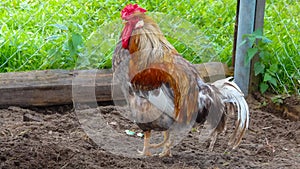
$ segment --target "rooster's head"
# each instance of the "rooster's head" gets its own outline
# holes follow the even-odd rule
[[[147,10],[138,6],[138,4],[130,4],[126,6],[125,7],[121,12],[121,18],[126,21],[126,23],[122,33],[122,44],[123,48],[128,49],[129,41],[133,30],[137,28],[139,28],[143,26],[143,21],[138,17],[133,15],[133,14],[138,13],[145,13]]]

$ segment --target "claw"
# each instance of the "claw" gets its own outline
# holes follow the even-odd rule
[[[172,157],[171,151],[169,146],[168,148],[164,148],[164,149],[159,155],[159,157]]]
[[[169,149],[168,151],[164,151],[159,154],[160,159],[162,157],[172,157],[172,155]]]
[[[150,149],[145,149],[145,146],[143,150],[144,151],[136,150],[138,151],[138,155],[143,156],[152,156],[152,153],[148,150]]]

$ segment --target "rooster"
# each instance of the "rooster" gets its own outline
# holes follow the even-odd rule
[[[237,111],[238,117],[236,129],[233,135],[232,143],[234,148],[239,144],[244,133],[248,127],[249,119],[249,110],[242,93],[235,83],[227,79],[216,82],[212,84],[207,84],[203,82],[194,66],[182,57],[172,45],[166,39],[158,26],[150,17],[145,14],[146,10],[136,5],[128,4],[121,12],[121,18],[126,22],[120,38],[120,42],[116,46],[113,56],[113,69],[114,79],[117,79],[121,85],[122,91],[129,104],[132,111],[131,118],[144,132],[144,145],[143,150],[138,152],[142,155],[151,156],[150,148],[164,147],[159,156],[172,156],[171,151],[173,141],[169,131],[193,126],[195,122],[203,123],[207,121],[213,126],[212,139],[209,149],[212,149],[218,134],[225,129],[226,115],[229,111]],[[150,144],[151,130],[163,132],[164,138],[162,142],[157,144]]]

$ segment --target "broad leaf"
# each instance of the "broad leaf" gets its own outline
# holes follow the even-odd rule
[[[72,42],[75,49],[77,49],[79,45],[81,45],[83,41],[82,38],[82,36],[80,34],[76,33],[72,33]]]
[[[251,60],[258,51],[258,49],[256,48],[249,48],[247,51],[247,58],[246,56],[244,64],[247,65],[248,65]]]
[[[269,73],[265,73],[263,81],[266,82],[270,81],[272,78],[272,77]]]
[[[277,86],[277,82],[275,78],[273,77],[268,81],[275,86],[276,88]]]
[[[275,78],[270,75],[269,73],[265,73],[264,77],[263,82],[268,82],[272,84],[276,87],[277,86],[277,82]]]
[[[71,58],[72,57],[76,54],[76,50],[74,46],[73,45],[72,39],[69,39],[68,42],[68,47],[70,54]]]
[[[254,65],[255,76],[257,76],[259,74],[263,74],[265,69],[265,65],[264,64],[260,62],[256,62]]]
[[[263,32],[261,28],[258,29],[253,32],[254,35],[258,36],[262,36],[263,34]]]
[[[269,88],[268,84],[264,83],[260,83],[260,91],[261,93],[265,93],[268,88]]]

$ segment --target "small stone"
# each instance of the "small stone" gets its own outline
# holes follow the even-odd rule
[[[26,122],[34,121],[38,122],[42,122],[44,120],[40,118],[40,117],[32,115],[28,113],[25,113],[23,116],[23,121]]]

